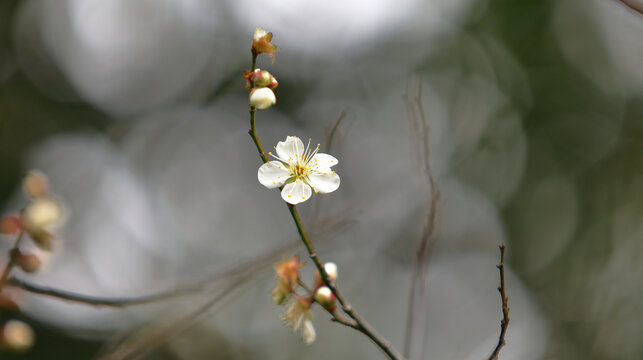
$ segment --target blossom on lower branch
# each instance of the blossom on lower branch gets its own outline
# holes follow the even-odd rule
[[[316,337],[316,333],[312,321],[313,316],[310,310],[313,300],[311,297],[296,296],[281,318],[285,325],[291,328],[293,332],[301,330],[301,337],[303,342],[307,345],[309,345],[315,341]]]
[[[329,193],[334,191],[340,186],[340,177],[330,168],[338,163],[337,159],[329,154],[319,153],[319,143],[315,149],[310,149],[310,140],[305,149],[303,143],[297,136],[288,136],[285,141],[280,141],[275,148],[276,154],[268,153],[276,159],[263,164],[258,171],[258,179],[260,183],[268,188],[275,188],[283,186],[281,194],[283,200],[294,205],[305,201],[311,197],[313,189],[316,193]]]

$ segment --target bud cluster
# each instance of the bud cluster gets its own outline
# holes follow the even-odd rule
[[[3,274],[0,280],[0,312],[20,310],[15,295],[4,286],[12,268],[16,266],[28,273],[32,273],[38,270],[42,264],[38,253],[25,252],[20,245],[21,239],[26,235],[31,238],[37,247],[34,251],[51,251],[53,238],[52,230],[61,223],[63,216],[63,207],[61,202],[50,193],[49,182],[45,175],[37,171],[32,171],[25,176],[22,183],[24,192],[28,199],[23,209],[17,214],[8,214],[0,219],[0,233],[13,239],[15,245],[9,252],[9,263],[4,266]],[[33,345],[34,339],[34,332],[28,324],[17,320],[10,320],[0,325],[0,349],[15,351],[25,351]]]
[[[276,103],[276,97],[273,91],[278,85],[278,81],[270,72],[256,68],[251,71],[244,71],[244,77],[246,80],[246,88],[250,91],[249,100],[251,108],[262,110],[267,109]],[[251,50],[254,58],[260,54],[265,53],[269,55],[274,61],[274,53],[277,47],[271,43],[272,37],[272,33],[267,32],[263,29],[257,28],[254,34]]]
[[[299,269],[303,267],[304,263],[299,262],[298,257],[294,254],[290,259],[286,258],[281,262],[275,263],[275,270],[277,281],[277,287],[272,291],[273,301],[278,305],[288,305],[287,309],[283,315],[282,319],[286,325],[292,328],[294,332],[301,328],[301,334],[303,342],[307,344],[314,342],[316,335],[312,321],[312,314],[310,310],[313,303],[317,303],[331,313],[335,311],[337,299],[330,287],[325,284],[318,271],[315,274],[313,291],[311,290],[302,283],[298,273]],[[337,266],[333,263],[327,263],[323,265],[327,280],[331,285],[337,278]],[[296,293],[300,285],[308,291],[308,296],[303,296]]]
[[[319,272],[320,271],[315,271],[315,285],[314,300],[327,310],[331,312],[335,311],[336,305],[336,298],[331,289],[326,285]],[[332,262],[328,262],[324,264],[324,271],[326,274],[326,278],[330,284],[333,284],[337,278],[337,265]]]

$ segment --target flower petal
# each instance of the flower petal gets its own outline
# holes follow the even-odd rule
[[[281,162],[277,161],[271,161],[262,165],[258,170],[258,180],[261,184],[270,189],[279,187],[283,185],[287,179],[291,176],[289,170]]]
[[[294,205],[306,201],[312,194],[311,187],[300,180],[296,180],[296,181],[292,183],[286,184],[281,193],[282,199],[287,202]]]
[[[288,136],[285,142],[280,141],[275,148],[277,155],[282,162],[292,163],[297,161],[297,157],[302,155],[304,151],[304,144],[298,137],[294,136]]]
[[[338,164],[338,160],[334,157],[330,155],[323,153],[318,153],[314,155],[309,164],[314,169],[326,169]]]
[[[322,173],[314,173],[308,176],[308,181],[315,191],[321,193],[329,193],[335,191],[339,187],[340,183],[340,179],[338,175],[333,171],[327,168],[328,172]]]

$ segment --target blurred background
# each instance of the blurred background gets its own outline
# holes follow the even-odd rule
[[[501,314],[497,268],[499,243],[507,243],[507,284],[511,321],[501,359],[643,359],[643,19],[637,11],[613,0],[457,0],[340,1],[82,0],[3,0],[0,5],[0,199],[4,212],[16,211],[25,204],[20,182],[26,171],[37,168],[49,177],[53,191],[64,203],[66,219],[53,252],[41,255],[43,264],[36,275],[16,271],[14,276],[34,283],[95,296],[114,297],[140,296],[200,283],[203,290],[172,300],[123,308],[97,308],[19,292],[20,314],[0,313],[1,319],[21,319],[35,328],[35,345],[23,353],[0,352],[2,359],[372,359],[383,358],[363,335],[330,322],[325,312],[314,310],[318,341],[307,347],[278,320],[281,309],[272,303],[270,292],[275,285],[272,263],[293,252],[304,256],[294,226],[276,190],[268,191],[255,180],[260,160],[249,136],[247,98],[242,72],[250,67],[250,43],[255,26],[270,30],[279,49],[273,65],[267,56],[257,63],[278,78],[277,106],[257,113],[258,134],[267,148],[291,135],[312,139],[337,158],[342,185],[333,194],[317,195],[299,207],[322,259],[339,264],[339,285],[357,310],[400,350],[403,346],[414,247],[421,235],[429,186],[420,168],[423,155],[405,98],[423,106],[429,130],[430,162],[442,197],[436,242],[429,267],[426,330],[421,350],[425,359],[483,359],[497,343]],[[13,242],[0,238],[1,262]]]

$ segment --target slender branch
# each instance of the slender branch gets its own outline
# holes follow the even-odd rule
[[[508,297],[506,296],[505,285],[504,262],[505,248],[505,244],[499,245],[500,253],[500,263],[496,266],[499,270],[500,278],[500,285],[498,288],[501,297],[503,318],[501,321],[501,329],[497,345],[492,353],[487,360],[497,360],[501,349],[505,344],[505,338],[509,322],[510,321],[509,314]]]
[[[258,152],[263,162],[265,163],[269,161],[257,136],[256,129],[255,120],[256,110],[254,107],[250,107],[250,124],[251,124],[250,128],[248,132],[255,144]]]
[[[189,292],[195,292],[201,290],[202,286],[200,286],[189,289],[172,290],[146,296],[123,298],[113,298],[94,296],[77,293],[40,285],[30,283],[14,277],[12,277],[7,280],[8,285],[36,294],[52,297],[57,299],[99,307],[122,307],[147,304],[152,302],[174,298]]]

